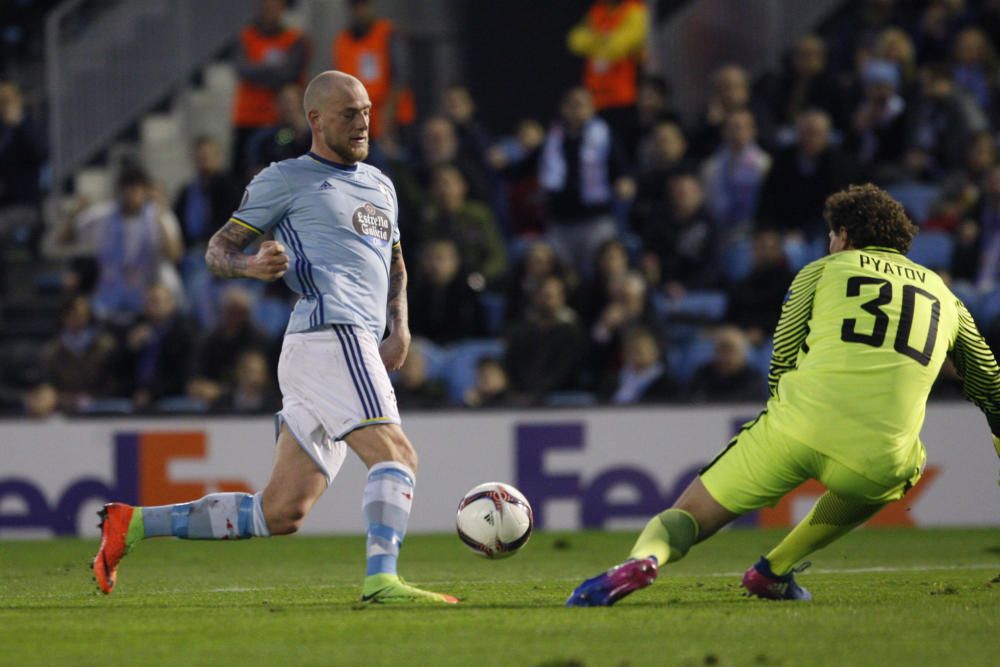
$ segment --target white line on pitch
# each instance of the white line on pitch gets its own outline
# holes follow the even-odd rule
[[[1000,570],[1000,562],[951,565],[939,564],[930,564],[906,566],[878,566],[855,568],[811,568],[808,573],[823,574],[852,574],[955,571],[982,570]],[[293,590],[297,588],[322,589],[338,589],[355,587],[353,584],[312,584],[299,586],[236,586],[207,589],[200,592],[215,593],[238,593],[261,592],[281,590]],[[9,594],[4,596],[4,600],[29,599],[80,598],[81,591],[68,591],[64,593],[45,593]],[[743,572],[724,572],[693,573],[687,572],[668,574],[672,578],[696,578],[741,577]],[[517,580],[525,582],[578,582],[581,577],[524,577]],[[143,594],[180,594],[197,592],[190,589],[161,589],[144,591]],[[456,584],[455,579],[447,580],[421,580],[424,585]],[[509,583],[509,580],[498,580],[494,583]]]
[[[1000,562],[995,563],[979,563],[956,565],[879,566],[860,568],[810,568],[809,572],[817,574],[854,574],[877,573],[901,573],[905,572],[983,570],[1000,569]],[[731,572],[687,573],[668,574],[673,578],[740,577],[744,572]],[[212,588],[205,592],[218,593],[281,590],[294,587],[234,587]],[[518,580],[528,582],[544,582],[577,581],[580,577],[525,577]],[[320,584],[306,586],[311,589],[332,589],[348,587],[352,585],[338,584]],[[424,585],[454,584],[456,580],[420,580]],[[183,591],[162,591],[166,592],[185,592]]]

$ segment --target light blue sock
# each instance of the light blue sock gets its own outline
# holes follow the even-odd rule
[[[173,536],[185,539],[241,539],[253,536],[264,537],[270,536],[264,517],[259,493],[253,495],[244,493],[231,492],[210,494],[193,502],[170,505],[140,508],[144,527],[144,537]]]
[[[367,564],[366,575],[387,574],[396,575],[399,551],[404,539],[412,503],[414,484],[414,473],[406,466],[397,462],[383,462],[370,467],[363,498],[363,509],[368,525],[366,551]]]

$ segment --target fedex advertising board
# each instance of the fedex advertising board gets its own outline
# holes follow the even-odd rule
[[[741,423],[756,415],[756,406],[718,408],[653,408],[519,412],[447,412],[416,414],[405,419],[404,428],[419,450],[420,463],[411,532],[452,531],[457,502],[470,487],[488,480],[516,484],[532,502],[540,529],[634,528],[671,503],[694,475],[722,449]],[[273,421],[265,418],[190,418],[27,421],[0,422],[0,538],[96,534],[96,512],[108,499],[146,505],[177,503],[217,491],[256,491],[265,485],[273,458]],[[923,433],[930,457],[924,480],[902,500],[884,510],[873,522],[874,526],[1000,525],[1000,504],[996,496],[998,465],[983,417],[970,405],[931,406]],[[305,522],[305,533],[354,533],[362,531],[361,496],[365,476],[362,465],[350,454],[336,481]],[[747,525],[788,526],[803,515],[822,489],[817,483],[806,483],[777,505],[742,519]]]

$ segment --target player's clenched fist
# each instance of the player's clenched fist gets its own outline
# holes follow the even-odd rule
[[[285,251],[284,246],[276,241],[264,241],[257,252],[251,259],[248,266],[248,273],[255,278],[266,281],[273,281],[283,276],[289,268],[289,258]]]

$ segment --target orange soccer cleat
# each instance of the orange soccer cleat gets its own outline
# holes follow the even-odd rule
[[[129,534],[136,508],[122,503],[109,503],[98,513],[101,518],[101,540],[100,547],[92,563],[94,577],[100,590],[106,594],[110,594],[115,586],[118,565],[122,559],[131,549],[134,540],[129,540]]]

